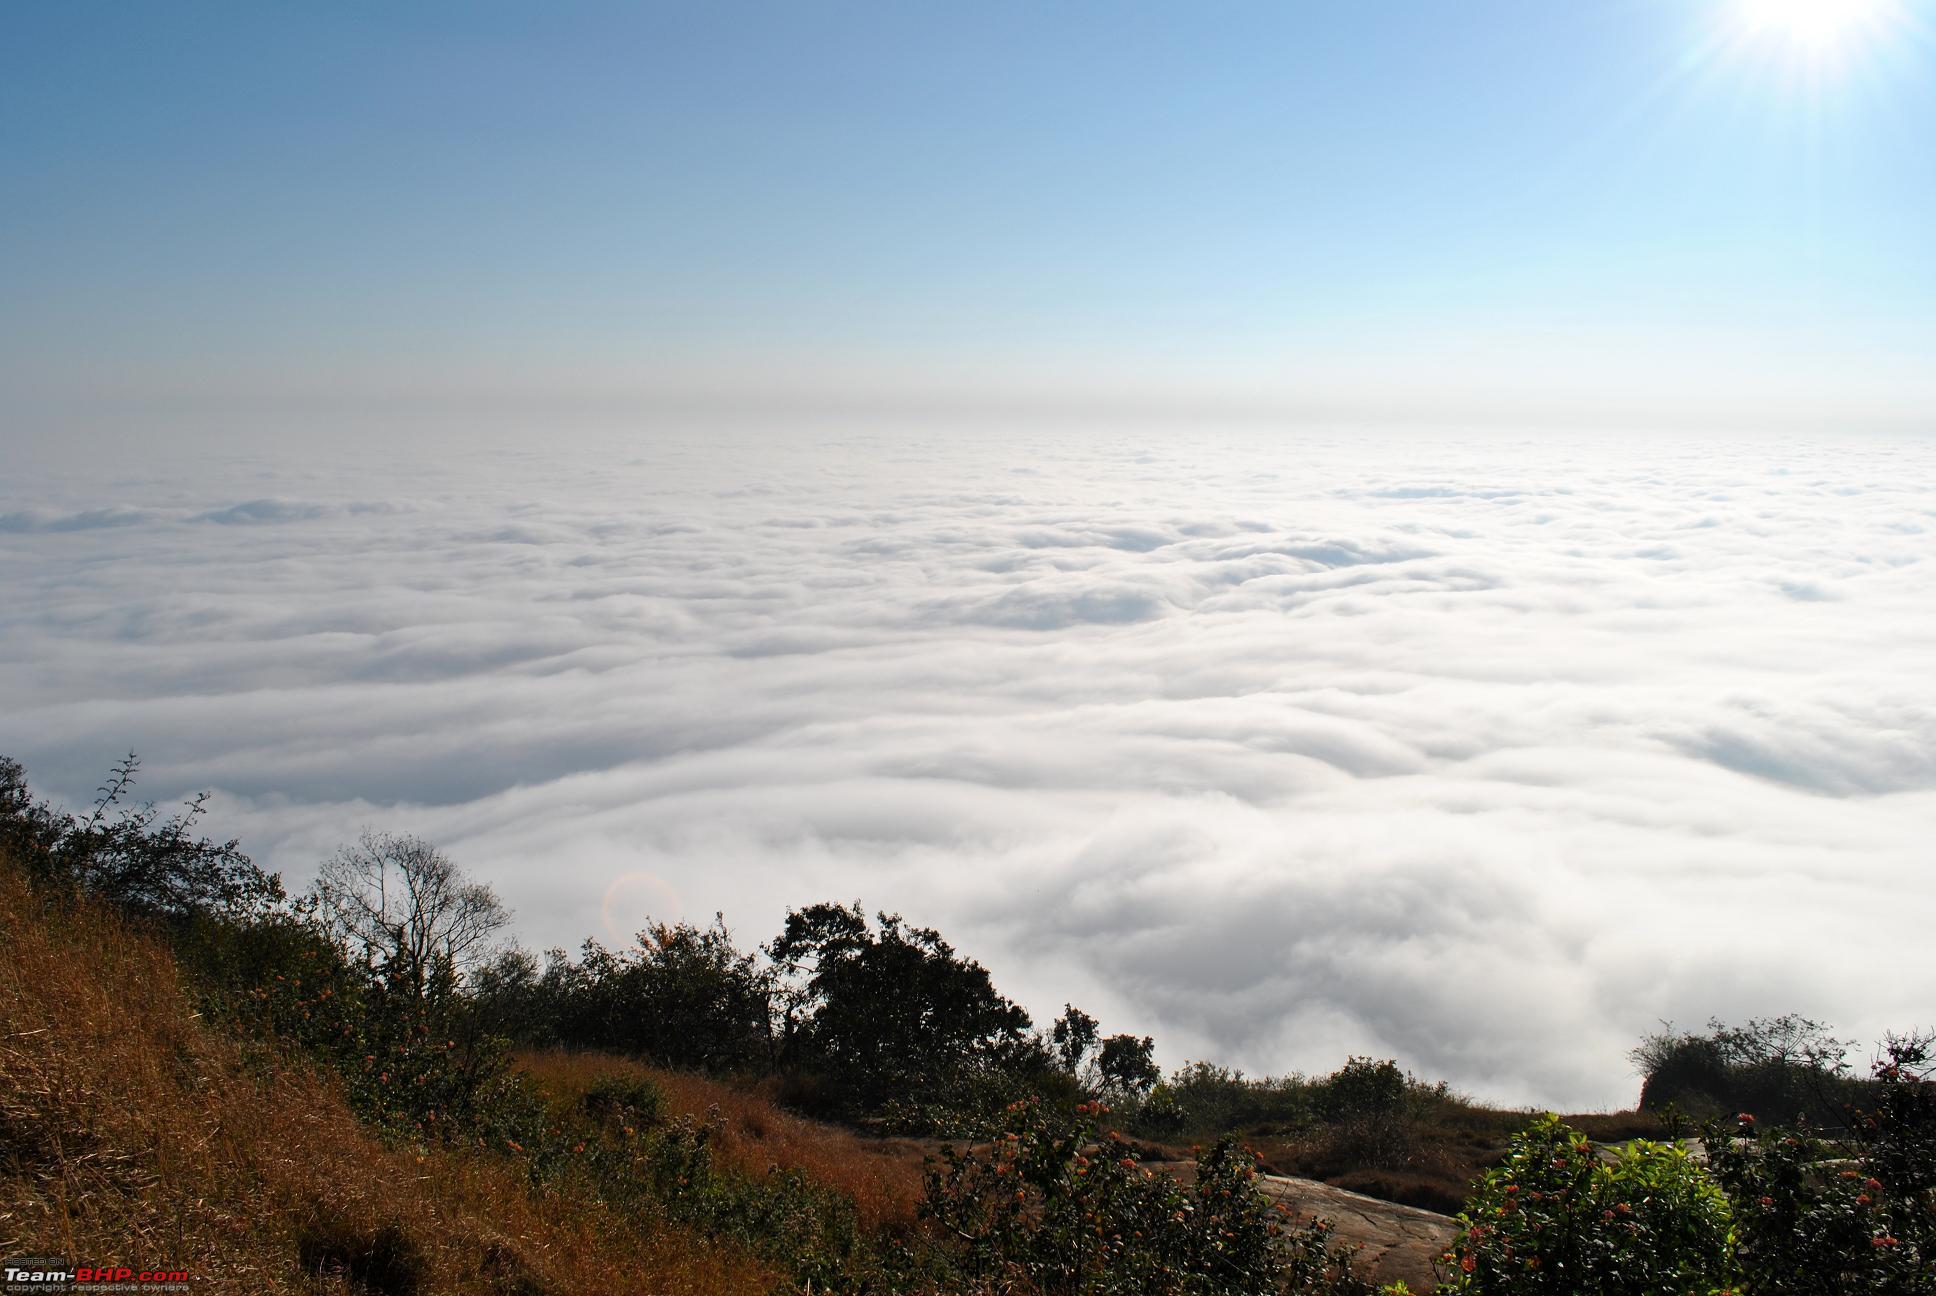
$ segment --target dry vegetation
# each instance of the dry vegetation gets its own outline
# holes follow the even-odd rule
[[[625,1216],[580,1191],[538,1188],[515,1154],[387,1143],[360,1122],[314,1064],[240,1042],[198,1020],[169,949],[98,904],[52,902],[29,888],[17,869],[0,860],[0,930],[9,954],[0,964],[0,1253],[44,1252],[188,1269],[214,1290],[557,1293],[641,1291],[700,1294],[774,1291],[784,1276],[745,1250],[667,1221]],[[592,1052],[553,1050],[521,1053],[517,1068],[558,1114],[580,1112],[596,1087],[631,1080],[657,1089],[667,1117],[689,1116],[715,1130],[711,1149],[722,1167],[755,1178],[790,1170],[851,1200],[866,1232],[902,1236],[914,1226],[928,1144],[878,1138],[785,1111],[775,1100],[772,1082],[742,1085]],[[1520,1117],[1451,1101],[1414,1113],[1406,1169],[1369,1172],[1322,1136],[1253,1138],[1269,1170],[1313,1176],[1380,1196],[1436,1207],[1454,1203],[1474,1173],[1495,1159]]]
[[[663,1069],[608,1054],[561,1050],[521,1053],[517,1066],[561,1111],[582,1107],[584,1097],[599,1083],[619,1078],[648,1081],[662,1093],[665,1114],[703,1120],[715,1112],[721,1123],[712,1149],[725,1165],[758,1179],[775,1169],[797,1171],[814,1183],[852,1199],[863,1228],[901,1230],[912,1227],[921,1194],[925,1145],[912,1139],[879,1139],[787,1112],[774,1101],[767,1086],[744,1087],[686,1072]]]
[[[0,1254],[44,1253],[188,1269],[207,1289],[245,1292],[494,1292],[510,1294],[629,1292],[720,1294],[769,1292],[778,1275],[747,1255],[668,1224],[620,1218],[591,1200],[535,1192],[515,1156],[383,1145],[360,1125],[334,1089],[306,1065],[242,1048],[197,1021],[168,950],[94,905],[51,906],[33,894],[10,862],[0,863],[0,1169]]]

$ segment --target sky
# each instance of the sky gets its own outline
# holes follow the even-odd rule
[[[0,749],[69,806],[132,748],[150,797],[212,792],[209,826],[299,887],[362,827],[423,834],[500,892],[533,950],[721,912],[745,945],[770,938],[791,906],[854,898],[940,929],[1043,1022],[1069,1002],[1157,1043],[1159,1059],[1321,1073],[1370,1054],[1494,1101],[1578,1110],[1634,1101],[1627,1049],[1658,1025],[1803,1012],[1862,1042],[1928,1022],[1936,974],[1919,953],[1936,910],[1936,579],[1936,6],[1917,0],[1391,1],[1377,4],[7,5],[0,11]]]
[[[167,403],[203,411],[308,403],[909,404],[1244,409],[1324,418],[1915,422],[1936,407],[1926,356],[1936,342],[1936,162],[1926,132],[1936,113],[1936,11],[1924,0],[1383,0],[1375,4],[514,4],[120,4],[11,4],[0,18],[0,377],[38,417],[74,426]],[[1838,6],[1856,15],[1839,34],[1808,38]]]

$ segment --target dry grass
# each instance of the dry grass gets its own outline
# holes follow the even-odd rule
[[[251,1053],[196,1021],[168,951],[95,907],[45,909],[9,861],[0,864],[0,1254],[49,1253],[106,1262],[188,1269],[201,1289],[254,1292],[336,1291],[511,1294],[633,1292],[722,1296],[770,1292],[779,1276],[748,1256],[669,1225],[623,1219],[592,1202],[534,1192],[523,1167],[512,1159],[479,1153],[387,1147],[363,1129],[327,1082],[305,1066]]]
[[[649,1080],[661,1091],[667,1116],[688,1115],[701,1120],[716,1111],[723,1125],[713,1148],[723,1163],[755,1177],[776,1169],[797,1171],[811,1181],[853,1199],[863,1228],[901,1230],[912,1226],[922,1187],[924,1146],[912,1140],[873,1138],[843,1127],[813,1121],[781,1109],[763,1087],[743,1087],[687,1073],[656,1068],[608,1054],[557,1050],[520,1054],[517,1065],[552,1101],[575,1107],[595,1084],[612,1079]]]

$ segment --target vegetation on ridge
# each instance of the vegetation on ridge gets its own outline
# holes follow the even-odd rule
[[[613,1290],[1349,1296],[1373,1290],[1321,1224],[1289,1218],[1257,1191],[1259,1167],[1312,1173],[1389,1196],[1464,1207],[1441,1277],[1460,1293],[1936,1293],[1936,1096],[1927,1037],[1891,1039],[1870,1080],[1852,1080],[1825,1029],[1792,1016],[1650,1037],[1636,1050],[1649,1114],[1580,1121],[1601,1139],[1664,1132],[1739,1105],[1741,1116],[1705,1125],[1705,1165],[1677,1146],[1638,1144],[1608,1161],[1557,1119],[1488,1111],[1375,1058],[1352,1058],[1330,1076],[1255,1079],[1201,1062],[1162,1077],[1148,1037],[1109,1034],[1073,1005],[1044,1031],[937,932],[839,903],[797,909],[768,946],[743,953],[722,922],[650,926],[632,949],[534,957],[500,943],[509,918],[493,894],[422,840],[369,833],[328,860],[313,893],[292,898],[238,849],[194,835],[202,800],[172,817],[131,802],[132,756],[80,816],[33,798],[17,762],[0,765],[0,1251],[127,1252],[258,1290],[575,1292]]]

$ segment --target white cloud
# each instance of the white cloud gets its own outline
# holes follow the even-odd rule
[[[845,436],[726,429],[173,449],[154,473],[35,466],[0,493],[0,689],[10,704],[0,746],[72,800],[129,746],[143,753],[149,794],[216,788],[216,825],[297,880],[365,822],[426,832],[501,889],[534,944],[614,937],[652,913],[725,911],[745,940],[770,935],[786,905],[854,897],[940,927],[1040,1014],[1073,998],[1116,1028],[1152,1032],[1169,1061],[1206,1055],[1255,1069],[1331,1069],[1349,1052],[1377,1053],[1499,1099],[1574,1105],[1630,1101],[1623,1051],[1653,1022],[1803,1010],[1869,1036],[1927,1010],[1936,977],[1916,956],[1936,900],[1925,847],[1936,804],[1935,446],[1917,441],[1328,437],[1143,428],[1131,432],[858,429]]]

